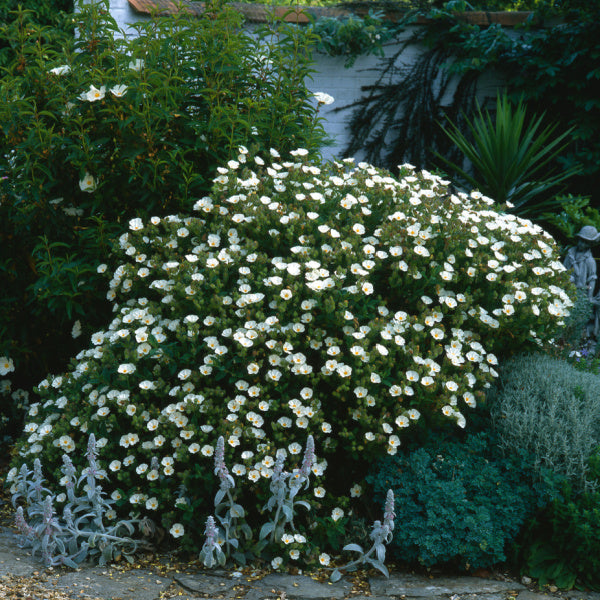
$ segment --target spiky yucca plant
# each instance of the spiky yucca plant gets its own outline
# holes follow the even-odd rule
[[[523,216],[532,217],[559,207],[558,201],[548,193],[579,170],[575,167],[559,172],[552,166],[552,161],[569,145],[567,140],[572,128],[555,137],[558,124],[550,124],[543,127],[544,115],[528,115],[522,99],[514,106],[505,92],[497,97],[495,119],[478,104],[474,118],[466,121],[470,136],[461,131],[456,124],[450,121],[444,131],[472,165],[472,174],[460,166],[437,154],[446,165],[468,183],[501,204],[509,202],[513,205],[512,212]]]

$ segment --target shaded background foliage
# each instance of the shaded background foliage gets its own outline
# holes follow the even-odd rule
[[[545,114],[545,124],[558,124],[557,134],[573,128],[570,145],[558,158],[557,167],[564,170],[576,166],[582,171],[569,182],[568,191],[574,195],[591,196],[591,204],[597,203],[597,183],[600,173],[600,102],[596,91],[600,77],[598,62],[600,55],[600,5],[575,1],[559,3],[539,3],[543,9],[530,22],[510,35],[498,24],[485,27],[464,23],[458,14],[445,8],[428,11],[428,25],[417,28],[397,52],[382,60],[379,67],[380,77],[376,84],[364,88],[365,95],[354,104],[340,109],[354,109],[350,120],[351,140],[345,151],[352,154],[362,151],[369,162],[392,169],[406,161],[424,169],[436,164],[436,152],[455,162],[460,156],[439,125],[449,120],[464,128],[464,117],[470,117],[474,109],[474,93],[483,73],[492,70],[498,73],[513,100],[523,99],[531,113]],[[399,66],[398,59],[408,44],[422,44],[426,49],[411,67]],[[456,89],[450,102],[442,101],[453,77]],[[411,25],[416,15],[408,15],[402,26]]]

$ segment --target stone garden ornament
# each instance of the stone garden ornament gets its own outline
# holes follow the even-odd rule
[[[594,226],[586,225],[581,228],[577,235],[577,243],[569,248],[564,262],[566,268],[573,271],[571,278],[577,288],[587,294],[593,309],[592,318],[586,328],[586,337],[592,337],[597,342],[600,335],[600,292],[596,295],[594,294],[597,278],[597,270],[596,263],[591,250],[592,246],[600,241],[600,233]]]

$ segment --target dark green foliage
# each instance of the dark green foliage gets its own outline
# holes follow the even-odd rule
[[[547,481],[548,469],[554,473],[553,500],[530,520],[519,539],[512,561],[526,574],[537,579],[540,587],[550,582],[562,588],[577,586],[600,589],[600,494],[597,490],[600,479],[600,379],[596,363],[579,356],[575,365],[563,360],[540,354],[516,357],[503,365],[498,383],[488,396],[495,429],[500,439],[500,445],[508,455],[518,447],[532,456],[528,469]],[[582,310],[582,302],[577,305]]]
[[[573,307],[571,308],[569,317],[565,321],[565,325],[560,336],[569,347],[574,347],[578,349],[581,345],[582,339],[586,331],[586,327],[593,314],[592,306],[587,291],[578,290],[576,299]]]
[[[451,11],[434,9],[427,14],[433,18],[415,33],[410,43],[423,44],[428,49],[410,69],[399,68],[396,64],[403,50],[383,60],[379,69],[381,76],[375,84],[364,88],[364,98],[347,108],[355,108],[350,125],[351,140],[346,152],[362,150],[373,163],[390,168],[407,161],[420,167],[431,168],[436,151],[455,163],[456,157],[443,139],[444,134],[436,122],[449,118],[464,132],[464,123],[456,120],[472,113],[475,87],[481,73],[496,70],[509,86],[509,93],[517,100],[521,95],[533,112],[545,112],[548,123],[559,123],[557,134],[573,128],[572,142],[557,160],[560,169],[578,168],[582,173],[570,181],[569,192],[585,195],[596,194],[600,160],[600,113],[597,89],[600,72],[598,68],[600,53],[600,4],[571,2],[561,3],[560,10],[546,2],[545,11],[552,10],[562,19],[558,25],[536,29],[535,20],[515,38],[499,25],[484,27],[467,24]],[[448,102],[449,82],[454,75],[457,88]]]
[[[383,21],[384,15],[381,11],[370,10],[363,18],[352,14],[347,17],[321,17],[314,24],[310,26],[313,33],[319,37],[316,47],[317,51],[333,56],[347,56],[345,67],[351,67],[358,56],[367,54],[384,55],[382,44],[391,38],[395,29],[391,23]]]
[[[545,221],[557,232],[560,237],[563,237],[571,243],[580,229],[586,225],[590,225],[600,229],[600,209],[590,206],[590,196],[574,196],[569,194],[562,196],[558,196],[556,200],[560,208],[554,212],[542,215]]]
[[[600,376],[578,370],[567,361],[541,354],[517,356],[503,364],[498,382],[487,398],[490,405],[495,428],[499,435],[500,445],[509,454],[515,447],[530,452],[533,458],[531,467],[540,477],[546,468],[565,477],[576,491],[593,489],[597,484],[594,477],[590,477],[589,459],[600,444]]]
[[[597,194],[597,186],[592,183],[598,180],[600,166],[600,99],[597,92],[600,80],[600,5],[596,2],[590,2],[584,10],[576,10],[566,15],[564,23],[535,32],[519,50],[519,54],[505,65],[513,72],[515,89],[524,93],[529,105],[539,110],[545,110],[551,119],[562,117],[564,127],[573,127],[572,143],[568,152],[564,154],[561,163],[564,169],[578,164],[583,170],[577,186],[570,186],[570,190],[582,194]]]
[[[69,15],[73,13],[74,4],[73,0],[3,0],[0,4],[0,80],[4,75],[2,68],[8,68],[18,55],[18,48],[13,41],[13,36],[18,26],[19,19],[15,15],[20,12],[31,27],[31,31],[36,33],[40,42],[43,46],[57,44],[72,36],[72,26],[69,22]],[[43,30],[39,31],[40,26]]]
[[[483,112],[479,104],[473,118],[466,121],[467,135],[451,120],[444,128],[445,132],[470,163],[473,174],[464,170],[461,163],[457,164],[438,154],[447,167],[469,186],[477,189],[500,204],[512,203],[511,212],[527,218],[559,206],[557,200],[549,196],[551,190],[555,191],[563,182],[577,173],[578,168],[574,166],[567,170],[548,169],[548,165],[568,146],[567,138],[573,130],[556,134],[557,123],[542,126],[544,115],[529,114],[521,98],[517,104],[510,103],[506,93],[497,96],[494,119],[486,108]]]
[[[433,437],[421,447],[385,459],[379,464],[370,478],[377,500],[381,502],[387,489],[392,488],[396,501],[397,527],[391,549],[397,559],[427,566],[450,564],[465,570],[492,566],[505,560],[507,547],[514,541],[522,526],[546,497],[544,485],[532,486],[526,468],[528,457],[523,452],[509,457],[501,457],[496,450],[494,437],[486,433],[469,434],[462,440]]]
[[[520,558],[523,572],[537,579],[540,587],[550,583],[554,584],[561,588],[583,587],[600,591],[600,492],[588,493],[578,496],[567,490],[563,497],[555,500],[532,521],[522,542],[523,548]]]

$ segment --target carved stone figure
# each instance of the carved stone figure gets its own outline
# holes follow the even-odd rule
[[[576,245],[569,248],[564,262],[566,269],[573,269],[572,280],[578,288],[586,293],[593,307],[593,316],[587,327],[587,335],[598,340],[600,336],[600,293],[594,295],[596,283],[598,277],[596,263],[591,250],[592,245],[600,241],[600,234],[594,226],[586,225],[578,232]]]

